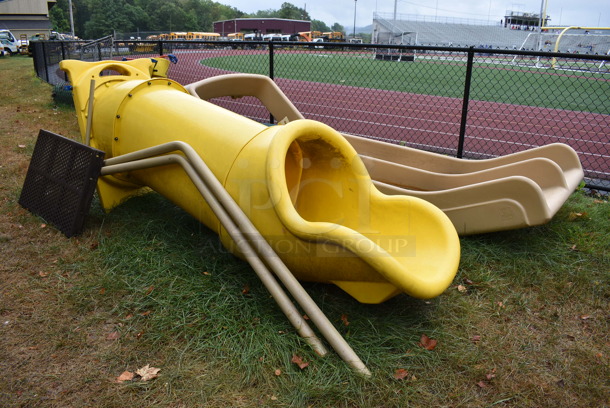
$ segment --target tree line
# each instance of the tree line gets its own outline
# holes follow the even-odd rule
[[[320,20],[312,19],[306,10],[285,1],[278,10],[271,9],[258,11],[252,14],[247,14],[233,7],[208,0],[72,0],[72,6],[75,35],[81,38],[92,39],[98,38],[118,32],[124,33],[154,31],[161,32],[190,31],[213,32],[213,22],[237,18],[277,18],[307,20],[312,22],[312,30],[325,32],[332,31],[345,31],[339,23],[335,23],[330,27]],[[58,0],[51,9],[49,15],[54,30],[63,33],[70,33],[69,0]]]

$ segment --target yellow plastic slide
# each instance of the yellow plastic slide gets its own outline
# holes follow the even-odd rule
[[[158,76],[162,67],[152,68],[152,60],[141,59],[126,62],[108,61],[93,63],[65,60],[60,65],[68,74],[74,90],[74,99],[83,138],[112,158],[176,140],[186,143],[195,150],[296,277],[301,280],[334,283],[363,303],[378,303],[402,292],[421,299],[440,295],[451,283],[457,271],[460,253],[458,236],[449,218],[439,209],[425,200],[404,195],[385,195],[375,187],[360,157],[342,135],[322,123],[302,119],[280,126],[268,127],[205,101],[193,97],[178,83]],[[103,208],[109,210],[148,186],[171,200],[219,234],[224,245],[235,253],[241,255],[213,212],[180,166],[170,164],[143,170],[136,170],[101,178],[97,186]]]
[[[583,171],[576,152],[565,144],[552,144],[505,156],[486,160],[465,160],[349,135],[344,135],[360,155],[376,187],[385,194],[402,194],[421,198],[439,207],[448,215],[459,234],[465,235],[518,228],[544,224],[550,220],[583,179]],[[233,74],[210,78],[185,86],[190,93],[206,100],[224,96],[253,96],[258,98],[280,123],[303,119],[302,115],[273,81],[263,75]]]

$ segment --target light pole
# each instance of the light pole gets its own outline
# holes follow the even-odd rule
[[[354,18],[353,33],[353,37],[355,40],[356,23],[356,10],[357,0],[353,0],[355,1],[354,10]]]
[[[69,10],[70,30],[71,36],[72,38],[70,39],[74,40],[75,39],[74,22],[73,17],[72,0],[69,0],[68,4]]]

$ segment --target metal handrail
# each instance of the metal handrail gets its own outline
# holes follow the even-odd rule
[[[154,167],[173,163],[181,165],[237,246],[298,332],[314,349],[320,355],[326,354],[325,348],[269,271],[269,269],[275,274],[342,359],[358,373],[367,376],[372,374],[282,261],[193,148],[185,142],[175,141],[106,160],[101,174],[105,175]],[[167,153],[181,151],[185,156]]]

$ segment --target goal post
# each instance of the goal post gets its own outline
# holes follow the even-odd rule
[[[560,44],[563,37],[568,31],[573,30],[610,30],[610,27],[590,27],[572,26],[567,27],[543,27],[542,30],[555,29],[562,29],[557,38],[555,42],[555,46],[554,47],[553,52],[557,53],[559,49]],[[555,68],[557,63],[556,58],[553,58],[551,64],[551,68]]]

